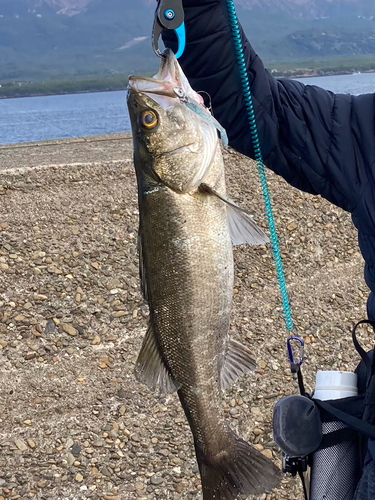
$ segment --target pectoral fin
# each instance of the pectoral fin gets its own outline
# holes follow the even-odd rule
[[[201,183],[200,188],[201,191],[215,196],[225,203],[227,208],[229,232],[231,237],[232,243],[235,245],[243,244],[258,245],[263,245],[269,242],[269,239],[262,229],[258,227],[251,217],[249,213],[231,201],[223,197],[209,186]]]
[[[145,336],[140,353],[139,354],[134,372],[138,381],[145,384],[154,392],[158,386],[161,393],[172,393],[179,389],[181,386],[178,382],[174,380],[163,360],[155,334],[151,325],[150,325]]]
[[[239,376],[257,368],[257,364],[252,354],[249,349],[238,342],[230,338],[228,341],[224,364],[221,371],[221,387],[223,390],[228,388]]]

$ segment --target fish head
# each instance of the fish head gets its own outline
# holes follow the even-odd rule
[[[175,191],[183,193],[193,191],[201,182],[213,161],[219,142],[215,125],[202,118],[202,114],[210,112],[204,107],[203,98],[192,89],[172,51],[169,51],[166,57],[162,59],[160,70],[153,78],[130,76],[127,101],[132,128],[135,158],[141,161],[135,161],[136,169],[141,168],[157,180]],[[177,94],[182,91],[183,95],[196,103],[199,113],[190,109]]]

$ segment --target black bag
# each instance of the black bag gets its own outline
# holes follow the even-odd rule
[[[333,446],[342,445],[346,442],[350,441],[357,444],[356,463],[342,463],[344,477],[346,467],[351,470],[351,474],[355,474],[355,482],[357,486],[352,500],[374,500],[374,470],[375,406],[375,366],[373,349],[366,353],[357,341],[356,330],[358,326],[365,323],[375,325],[366,319],[357,323],[353,330],[353,342],[362,359],[354,372],[358,375],[358,396],[351,397],[338,400],[326,401],[313,400],[320,410],[321,421],[324,423],[338,421],[345,423],[346,427],[324,435],[318,450]],[[338,491],[337,500],[341,498]]]
[[[326,401],[311,399],[309,394],[305,392],[302,376],[299,366],[295,365],[301,396],[294,395],[283,398],[275,405],[273,423],[274,439],[283,451],[283,472],[290,472],[294,475],[298,473],[302,481],[305,499],[309,498],[304,473],[313,463],[312,478],[315,473],[311,491],[316,498],[324,498],[327,493],[331,500],[374,500],[374,446],[375,424],[374,409],[375,402],[374,349],[366,353],[356,339],[356,328],[363,323],[375,325],[374,321],[362,320],[354,327],[352,335],[355,347],[362,359],[355,371],[358,376],[358,396]],[[333,466],[332,457],[345,457],[336,462],[339,466]],[[329,453],[328,449],[334,447]]]

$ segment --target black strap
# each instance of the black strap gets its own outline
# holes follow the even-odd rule
[[[292,363],[291,366],[291,370],[292,374],[296,374],[297,376],[298,383],[300,392],[300,394],[309,398],[310,398],[309,394],[307,393],[306,392],[304,387],[303,378],[301,370],[301,366],[300,364]]]
[[[334,431],[324,434],[321,443],[316,451],[332,447],[344,442],[356,440],[357,436],[357,431],[352,428],[348,427],[343,427],[345,428],[338,429]]]
[[[367,385],[375,372],[375,366],[374,359],[372,362],[369,356],[359,343],[356,336],[356,330],[359,325],[364,324],[371,324],[375,329],[375,322],[370,320],[360,320],[354,327],[352,331],[352,337],[354,345],[357,351],[360,355],[366,367],[368,376]]]
[[[359,432],[375,440],[375,426],[368,423],[364,421],[346,413],[334,407],[327,402],[316,399],[313,400],[318,406],[322,408],[342,422],[357,430]]]

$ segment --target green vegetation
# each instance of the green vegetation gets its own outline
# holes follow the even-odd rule
[[[113,75],[99,75],[64,78],[56,78],[43,81],[19,81],[15,82],[9,81],[1,83],[0,92],[0,98],[35,96],[36,95],[50,95],[101,91],[124,90],[127,86],[129,73],[121,73]],[[348,73],[359,72],[374,71],[374,61],[372,56],[368,55],[361,56],[330,58],[322,60],[291,61],[282,63],[273,61],[265,61],[265,65],[271,71],[274,76],[283,77],[294,77]],[[153,71],[145,71],[141,74],[152,75]]]
[[[271,61],[265,61],[265,65],[271,71],[274,76],[285,77],[317,76],[333,74],[344,74],[356,72],[372,72],[375,68],[373,55],[367,54],[366,55],[344,56],[333,58],[327,58],[322,60],[308,59],[310,60],[281,62]]]
[[[121,90],[126,88],[128,81],[128,75],[119,75],[110,76],[80,77],[65,79],[55,79],[39,82],[28,82],[6,83],[0,87],[0,98],[11,97],[22,97],[40,95],[47,95],[66,94],[84,92],[104,91]]]

